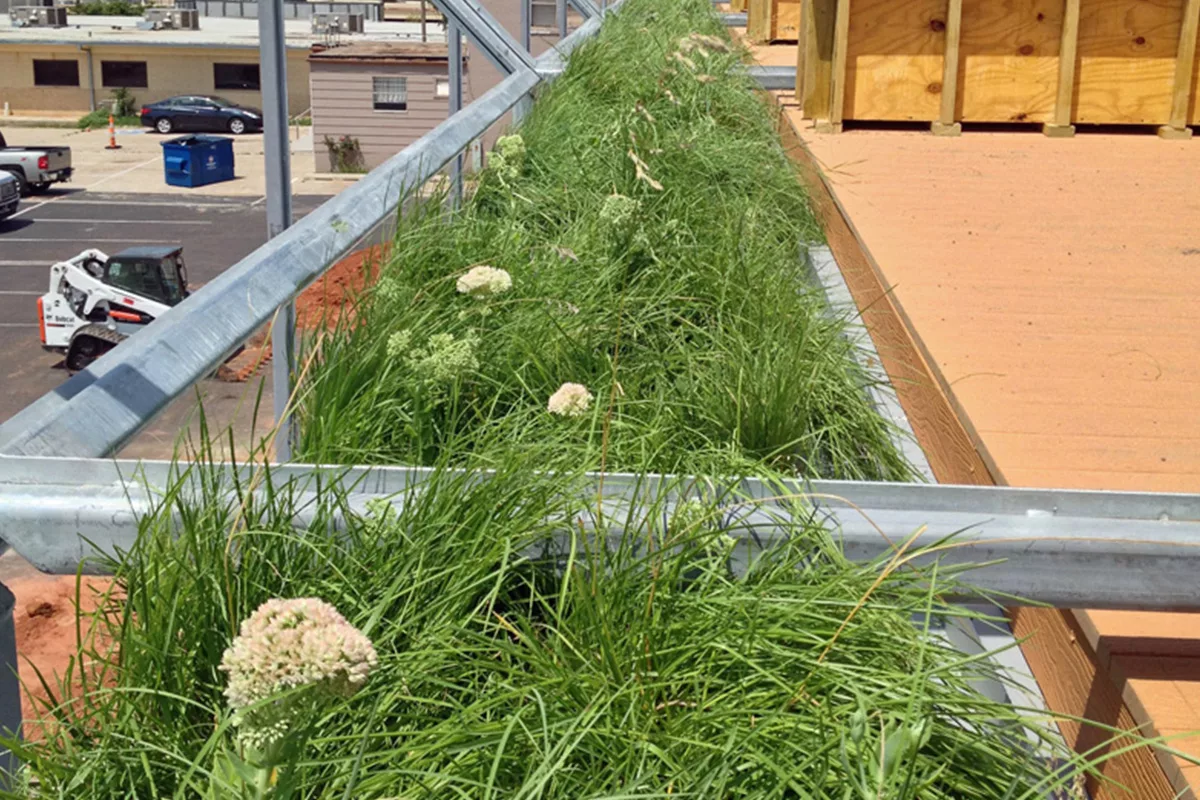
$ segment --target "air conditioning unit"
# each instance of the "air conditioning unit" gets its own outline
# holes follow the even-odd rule
[[[325,34],[362,33],[364,29],[364,22],[365,16],[361,14],[339,13],[315,13],[312,18],[312,34]]]
[[[65,27],[67,23],[67,8],[60,6],[17,6],[10,9],[10,17],[13,27]]]
[[[152,7],[145,10],[145,22],[140,27],[156,30],[172,29],[187,30],[199,30],[199,14],[197,10],[193,9],[162,7]]]

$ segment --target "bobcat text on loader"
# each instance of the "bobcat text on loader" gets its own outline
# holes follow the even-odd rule
[[[180,246],[145,246],[128,248],[110,257],[98,249],[89,249],[68,260],[56,264],[50,268],[49,291],[37,300],[42,345],[47,350],[63,354],[67,369],[72,372],[81,371],[97,358],[157,318],[188,296],[185,267]]]

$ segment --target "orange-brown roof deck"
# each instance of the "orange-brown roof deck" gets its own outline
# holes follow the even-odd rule
[[[817,134],[788,94],[774,94],[782,110],[781,131],[805,178],[835,253],[919,439],[941,481],[1065,488],[1200,492],[1200,141],[1163,141],[1151,133],[1105,134],[1082,132],[1071,139],[1051,139],[1036,132],[971,132],[952,139],[914,130],[851,130],[838,134]],[[1181,736],[1170,744],[1200,759],[1200,710],[1200,614],[1030,610],[1016,613],[1013,624],[1050,708],[1125,728],[1138,724],[1148,735]],[[1095,788],[1092,796],[1143,799],[1198,796],[1200,767],[1144,749],[1107,763],[1104,773],[1125,785]],[[755,59],[766,65],[795,64],[795,44],[752,48]],[[1109,735],[1068,722],[1060,725],[1069,742],[1085,749]]]

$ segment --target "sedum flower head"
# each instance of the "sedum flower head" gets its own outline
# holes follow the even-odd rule
[[[430,337],[425,348],[411,351],[407,361],[409,366],[418,377],[430,384],[439,385],[450,384],[459,377],[475,371],[480,367],[476,353],[478,340],[472,333],[458,340],[450,333],[440,333]]]
[[[339,697],[349,697],[364,684],[377,663],[377,655],[369,639],[346,621],[334,607],[317,598],[269,599],[241,624],[239,634],[224,654],[219,668],[229,676],[226,696],[244,740],[259,748],[285,736],[304,711]]]
[[[476,266],[457,279],[456,288],[459,293],[482,299],[500,294],[512,288],[512,280],[510,275],[506,270],[485,266]]]
[[[617,193],[606,196],[599,213],[600,220],[607,226],[614,229],[622,228],[631,221],[640,208],[640,202],[636,199]]]
[[[563,384],[549,399],[547,406],[548,412],[561,416],[579,416],[587,412],[594,397],[582,384],[568,382]]]
[[[512,182],[521,174],[525,163],[526,147],[522,137],[517,134],[499,137],[490,158],[491,166],[505,184]]]

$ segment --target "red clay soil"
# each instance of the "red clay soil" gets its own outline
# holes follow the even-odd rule
[[[76,578],[72,576],[36,576],[8,579],[6,584],[13,593],[16,601],[13,612],[20,678],[23,684],[22,701],[23,734],[26,739],[41,739],[45,732],[37,721],[45,716],[45,702],[48,695],[42,684],[42,679],[52,687],[58,700],[62,701],[59,680],[66,672],[77,652],[76,607]],[[86,578],[79,590],[79,608],[85,615],[95,610],[110,582],[101,578]],[[79,635],[89,636],[85,626],[80,628]],[[72,673],[77,676],[79,667],[76,663]]]
[[[353,303],[356,296],[374,280],[386,249],[379,245],[351,253],[336,264],[298,297],[296,302],[297,328],[303,330],[331,329],[342,319],[353,315]],[[241,353],[218,369],[218,379],[229,382],[245,382],[271,359],[271,348],[265,330],[253,337]]]

